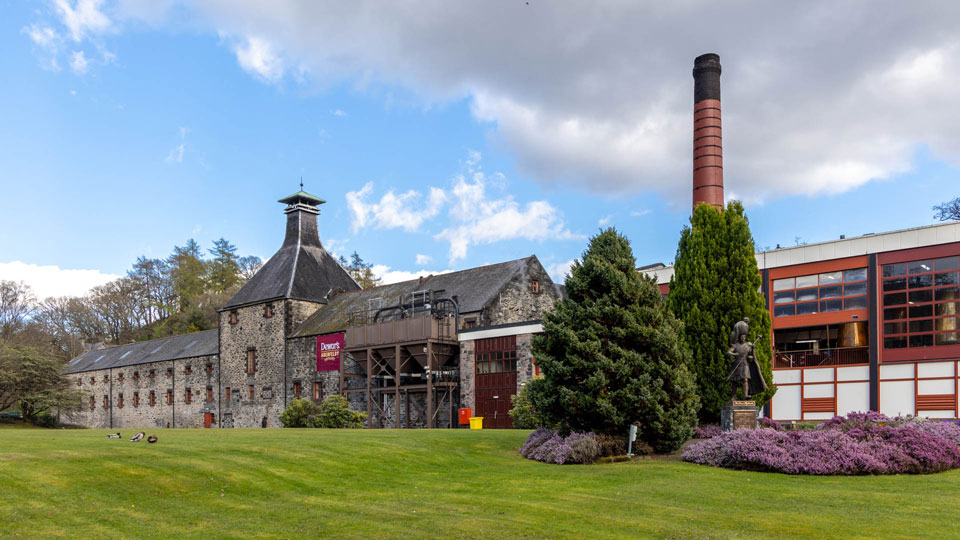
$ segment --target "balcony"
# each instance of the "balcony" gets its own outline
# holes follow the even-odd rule
[[[363,347],[373,347],[431,340],[436,341],[455,341],[453,317],[436,317],[429,315],[398,319],[347,327],[345,338],[345,349],[353,349]]]
[[[869,347],[849,347],[847,348],[825,348],[817,350],[797,351],[774,351],[774,368],[824,367],[829,366],[864,364],[869,364]]]

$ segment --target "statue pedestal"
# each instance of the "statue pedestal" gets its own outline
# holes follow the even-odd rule
[[[757,426],[757,420],[759,409],[753,400],[733,400],[726,403],[721,412],[721,427],[722,431],[730,431],[738,429],[755,429]]]

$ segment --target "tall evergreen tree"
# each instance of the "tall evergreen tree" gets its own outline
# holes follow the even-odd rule
[[[240,282],[240,267],[238,261],[237,250],[235,246],[227,240],[222,237],[214,242],[214,248],[209,250],[213,258],[209,263],[209,269],[208,280],[211,290],[218,292],[223,292],[228,290]]]
[[[531,402],[548,420],[571,429],[625,435],[630,425],[638,425],[638,437],[659,451],[672,451],[689,438],[696,420],[697,399],[693,375],[689,370],[690,354],[683,340],[680,324],[666,308],[654,281],[638,273],[628,240],[611,228],[593,237],[580,262],[575,262],[566,281],[567,299],[556,303],[554,311],[544,314],[544,333],[534,338],[534,354],[544,376],[542,382],[531,389]]]
[[[207,264],[203,259],[200,247],[194,239],[189,239],[185,246],[175,246],[174,251],[168,259],[174,294],[176,298],[178,309],[183,310],[195,303],[196,299],[206,290],[204,279],[207,269]]]
[[[700,419],[705,422],[717,422],[724,403],[732,397],[733,385],[726,380],[733,363],[726,354],[733,325],[745,317],[750,319],[749,341],[758,340],[755,354],[769,389],[753,398],[760,407],[772,397],[776,390],[772,383],[771,357],[770,318],[761,289],[761,278],[755,258],[755,247],[742,204],[733,200],[722,213],[706,203],[695,208],[688,227],[684,227],[678,247],[667,303],[673,313],[684,322],[684,333],[693,355],[693,369],[696,373],[698,392],[701,400]]]

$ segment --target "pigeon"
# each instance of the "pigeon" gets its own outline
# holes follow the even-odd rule
[[[155,435],[152,435],[147,438],[148,443],[156,443],[158,439]]]
[[[121,437],[120,433],[119,432],[115,434],[109,434],[106,436],[107,438],[116,439],[120,439]]]
[[[145,436],[145,432],[139,432],[129,441],[132,442],[139,442]]]

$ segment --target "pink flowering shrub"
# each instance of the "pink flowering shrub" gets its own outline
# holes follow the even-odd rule
[[[708,439],[716,436],[722,433],[720,426],[715,424],[706,424],[694,428],[693,438],[698,439]]]
[[[782,424],[774,420],[765,417],[761,417],[758,422],[759,426],[760,427],[773,429],[777,431],[786,431],[786,427]]]
[[[587,433],[575,432],[565,437],[548,428],[539,428],[529,435],[519,452],[526,458],[547,463],[561,464],[578,463],[592,463],[600,456],[600,446],[593,433]]]
[[[930,473],[960,467],[960,426],[935,422],[898,422],[878,413],[852,413],[844,417],[837,417],[822,424],[817,430],[781,432],[771,428],[731,431],[689,446],[682,454],[683,460],[706,465],[747,470],[777,472],[791,474],[836,475]]]

